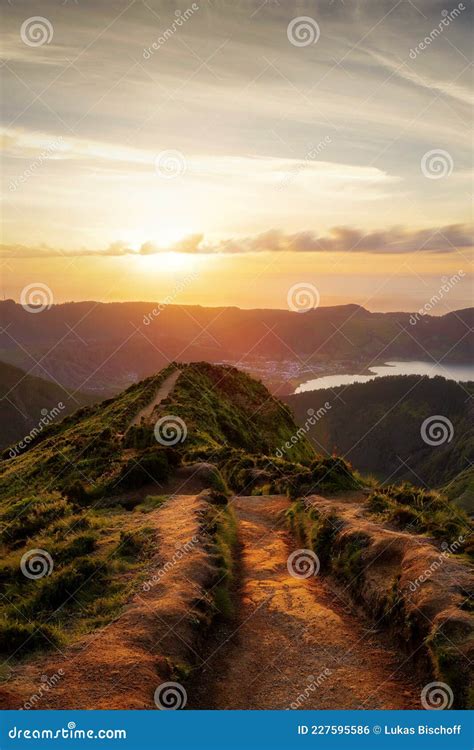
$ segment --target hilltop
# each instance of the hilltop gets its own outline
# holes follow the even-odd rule
[[[77,492],[79,486],[92,498],[110,495],[122,488],[150,480],[165,480],[174,466],[183,461],[211,461],[222,464],[238,457],[254,455],[261,460],[266,456],[274,456],[279,446],[290,440],[297,430],[289,409],[269,393],[265,386],[234,368],[197,363],[188,365],[172,364],[158,374],[131,386],[119,395],[94,406],[83,407],[59,423],[44,429],[22,454],[13,460],[8,460],[9,452],[5,451],[0,467],[0,492],[12,495],[22,490],[26,482],[31,491],[67,491],[73,486]],[[180,376],[171,394],[144,419],[137,422],[135,415],[152,402],[161,385],[176,371]],[[167,425],[165,421],[161,443],[155,437],[154,426],[160,415],[178,418],[176,441],[166,435]],[[314,457],[314,452],[304,437],[289,450],[289,460],[307,462]],[[175,423],[170,419],[169,429],[173,432]]]
[[[186,687],[191,707],[284,707],[293,700],[287,686],[310,667],[315,675],[328,668],[328,645],[331,655],[327,692],[316,693],[308,707],[335,707],[333,691],[341,708],[372,707],[417,707],[417,679],[403,671],[403,660],[396,650],[368,630],[373,611],[395,643],[398,634],[389,628],[394,607],[400,632],[415,652],[416,674],[451,680],[459,707],[469,703],[465,659],[471,656],[472,617],[468,605],[471,582],[467,561],[472,549],[469,520],[440,493],[427,492],[408,485],[374,488],[341,457],[317,455],[287,406],[273,396],[264,385],[235,368],[202,363],[174,364],[100,404],[85,406],[42,431],[21,455],[11,458],[5,449],[0,465],[0,653],[4,659],[0,676],[8,681],[0,689],[0,706],[10,708],[28,705],[40,675],[61,674],[61,682],[41,696],[41,708],[150,708],[156,687],[173,680]],[[293,644],[279,671],[278,688],[243,703],[239,687],[248,671],[258,680],[261,656],[288,642]],[[432,578],[413,604],[407,585],[441,556],[446,544],[452,552],[444,562],[443,574]],[[293,575],[289,561],[302,552],[318,557],[322,575],[318,582]],[[208,666],[217,650],[228,664],[230,679],[222,681]],[[368,696],[356,679],[363,663],[373,694]],[[304,623],[311,648],[302,648],[297,635]],[[367,613],[341,602],[350,595]],[[344,661],[348,642],[357,643],[348,663]],[[238,644],[230,635],[240,632]]]

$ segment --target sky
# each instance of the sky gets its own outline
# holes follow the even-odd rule
[[[177,4],[152,0],[7,0],[2,7],[4,33],[2,75],[2,227],[0,267],[3,295],[20,300],[24,288],[46,287],[54,303],[72,300],[164,300],[185,304],[286,308],[290,289],[298,284],[317,289],[320,305],[359,303],[372,310],[414,310],[422,307],[455,274],[456,280],[431,312],[440,314],[472,305],[472,126],[471,4],[429,0],[329,0],[310,2],[203,0]]]

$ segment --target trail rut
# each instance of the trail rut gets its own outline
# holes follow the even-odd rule
[[[235,625],[222,633],[207,656],[205,664],[195,681],[196,696],[190,696],[190,708],[231,709],[282,709],[291,707],[309,709],[402,709],[419,708],[420,689],[403,668],[403,658],[370,631],[369,623],[341,601],[320,576],[306,579],[292,577],[287,570],[287,557],[297,546],[285,531],[276,527],[278,514],[288,506],[288,499],[281,497],[238,497],[233,502],[239,520],[242,549],[242,599],[236,633]]]
[[[176,370],[169,375],[163,382],[156,393],[152,401],[138,412],[131,422],[131,425],[140,425],[142,419],[146,420],[147,418],[151,417],[156,406],[158,406],[172,391],[181,373],[180,370]]]
[[[207,508],[201,496],[174,496],[160,509],[148,515],[147,522],[155,528],[159,545],[153,566],[148,570],[152,585],[146,590],[140,588],[118,619],[101,629],[86,636],[62,653],[58,651],[36,658],[15,670],[12,680],[7,683],[5,691],[0,690],[0,705],[4,708],[19,708],[40,690],[41,700],[32,707],[44,709],[154,709],[153,692],[164,678],[159,674],[168,671],[167,660],[183,660],[188,658],[193,635],[189,619],[193,601],[201,595],[209,570],[207,556],[201,544],[191,544],[187,553],[177,556],[176,552],[198,536],[202,512]],[[41,676],[61,675],[53,689],[41,692]],[[170,568],[162,578],[152,579],[166,562]]]

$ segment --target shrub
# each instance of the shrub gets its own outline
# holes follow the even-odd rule
[[[163,450],[155,449],[142,455],[137,462],[132,459],[124,466],[118,479],[111,483],[109,490],[126,489],[135,489],[153,481],[165,481],[168,477],[170,469],[167,453]]]

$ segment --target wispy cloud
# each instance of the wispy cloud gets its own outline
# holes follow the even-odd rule
[[[447,226],[419,229],[396,227],[382,231],[365,231],[348,226],[334,227],[326,235],[308,231],[289,234],[275,228],[253,236],[238,238],[229,238],[217,241],[207,241],[203,234],[188,235],[181,240],[168,246],[160,246],[150,241],[143,243],[137,248],[130,247],[127,243],[118,240],[106,248],[97,250],[84,248],[75,250],[55,248],[47,246],[0,245],[0,257],[9,258],[92,256],[99,257],[133,255],[150,255],[168,252],[191,254],[237,254],[271,252],[310,253],[368,253],[392,255],[418,253],[451,253],[461,248],[474,247],[473,227],[465,224]]]

